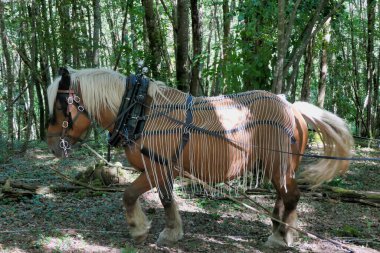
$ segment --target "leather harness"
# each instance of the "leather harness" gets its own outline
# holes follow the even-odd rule
[[[120,145],[124,147],[132,144],[140,138],[147,118],[149,117],[145,115],[145,107],[148,106],[144,103],[146,99],[149,86],[149,79],[140,73],[139,75],[132,75],[127,78],[126,85],[127,85],[117,117],[114,129],[112,133],[110,133],[108,142],[110,146],[114,147]],[[190,134],[190,130],[189,126],[191,125],[193,118],[191,107],[193,103],[193,97],[189,94],[186,103],[186,118],[182,128],[184,129],[180,143],[171,159],[173,163],[177,163],[177,158],[180,156],[189,140]],[[146,148],[142,146],[141,153],[145,156],[149,157],[153,156],[154,161],[162,165],[168,165],[169,162],[166,158],[162,157]]]
[[[108,142],[110,146],[114,147],[119,145],[124,147],[129,145],[136,141],[140,136],[145,124],[147,118],[144,112],[145,107],[144,102],[145,102],[149,85],[149,79],[140,73],[139,75],[132,75],[127,78],[126,83],[126,88],[123,97],[121,105],[119,109],[113,132],[109,134],[109,138]]]

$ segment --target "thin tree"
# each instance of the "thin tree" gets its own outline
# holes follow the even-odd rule
[[[101,21],[100,2],[100,0],[93,0],[93,8],[94,12],[93,16],[94,20],[93,37],[93,50],[92,63],[92,67],[99,67],[99,51],[100,41]]]
[[[327,50],[330,39],[331,34],[330,33],[330,24],[331,18],[329,18],[324,25],[323,32],[321,57],[320,62],[320,72],[318,90],[318,99],[317,103],[319,107],[323,108],[324,106],[325,97],[326,91],[326,82],[328,70],[328,59]]]
[[[149,52],[148,59],[149,67],[151,71],[153,77],[158,78],[159,76],[159,65],[161,61],[160,46],[160,36],[159,29],[157,24],[157,20],[154,9],[154,4],[153,0],[142,0],[142,4],[144,8],[145,14],[146,32],[149,42]]]
[[[324,23],[333,15],[342,4],[344,0],[340,0],[331,11],[324,15],[321,15],[323,9],[327,6],[328,0],[322,0],[318,2],[313,14],[310,18],[298,39],[292,45],[292,51],[288,53],[292,31],[298,8],[301,1],[299,0],[294,3],[290,1],[278,0],[277,45],[277,55],[276,64],[274,68],[274,73],[272,87],[272,92],[277,93],[281,93],[284,89],[284,79],[288,74],[290,67],[301,58],[305,51],[306,47],[318,31],[323,28]],[[288,9],[292,9],[287,18],[286,11]],[[287,5],[292,5],[291,8]]]
[[[198,0],[191,0],[191,6],[192,28],[192,39],[193,55],[191,75],[192,75],[191,79],[190,88],[190,93],[195,96],[198,95],[198,91],[200,86],[200,57],[202,50],[201,24],[199,12]]]
[[[184,91],[189,91],[188,76],[188,66],[187,68],[188,63],[189,43],[189,0],[178,0],[177,5],[177,37],[176,46],[177,44],[176,57],[176,73],[177,89]]]
[[[222,60],[221,64],[222,64],[221,70],[222,68],[222,72],[223,80],[222,78],[223,84],[222,82],[223,87],[226,85],[225,80],[226,82],[227,74],[227,68],[229,59],[228,59],[230,47],[229,49],[229,41],[231,24],[231,20],[229,6],[229,0],[223,0],[222,8],[223,10],[223,30],[222,51]]]
[[[0,0],[0,33],[1,37],[2,49],[5,60],[5,70],[6,74],[5,76],[6,80],[7,92],[7,101],[6,99],[7,107],[7,118],[8,150],[12,150],[13,148],[14,137],[13,118],[13,113],[14,109],[13,104],[13,91],[14,81],[12,67],[12,62],[9,48],[8,47],[6,32],[5,28],[4,13],[4,2]]]
[[[301,92],[301,100],[309,102],[310,100],[310,92],[311,78],[313,70],[313,53],[314,39],[309,42],[309,43],[306,48],[305,56],[304,73],[303,82]]]

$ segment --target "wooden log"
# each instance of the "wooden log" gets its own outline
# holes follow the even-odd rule
[[[335,187],[326,185],[323,185],[318,188],[311,190],[313,191],[310,190],[308,185],[299,185],[299,187],[302,191],[315,192],[320,192],[325,193],[332,196],[334,194],[340,197],[345,198],[362,199],[373,202],[378,203],[380,203],[380,192],[372,191],[362,191],[347,189],[339,187]]]
[[[375,207],[380,207],[380,192],[372,191],[362,191],[347,189],[339,187],[335,187],[326,185],[321,186],[315,189],[311,190],[310,186],[302,184],[298,186],[305,196],[305,194],[316,200],[328,199],[339,200],[339,201],[357,203],[368,205]],[[275,192],[267,189],[257,188],[252,189],[248,189],[246,192],[247,195],[268,194],[275,194]]]
[[[32,184],[28,184],[21,182],[8,179],[6,180],[0,180],[0,191],[3,195],[3,197],[12,196],[29,196],[37,194],[44,194],[62,192],[74,192],[79,191],[85,189],[89,189],[93,191],[116,192],[121,192],[125,189],[121,188],[98,188],[89,186],[87,187],[82,182],[80,186],[63,186],[65,185],[57,186],[44,186]],[[76,184],[76,181],[72,182]]]

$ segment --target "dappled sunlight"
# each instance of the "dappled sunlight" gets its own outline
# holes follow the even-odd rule
[[[214,111],[218,118],[221,125],[225,130],[229,130],[240,126],[248,120],[251,115],[249,108],[244,106],[236,106],[236,102],[231,99],[225,97],[224,102],[227,105],[233,105],[235,106],[230,106],[223,110],[216,110]],[[219,103],[213,102],[210,103],[216,107],[220,107]]]
[[[210,252],[213,252],[214,245],[219,245],[219,247],[224,245],[229,246],[233,245],[236,248],[237,252],[247,252],[247,244],[252,243],[253,243],[254,237],[253,235],[251,236],[244,235],[238,236],[221,235],[203,234],[194,234],[191,236],[197,239],[202,242],[199,244],[203,244],[208,245],[208,247]],[[250,248],[249,252],[260,252],[262,251],[256,249]]]
[[[28,251],[23,250],[17,247],[6,247],[1,244],[0,245],[0,252],[5,253],[27,253]]]
[[[43,249],[44,252],[99,252],[108,252],[106,253],[115,252],[120,252],[120,249],[106,246],[99,245],[94,243],[88,242],[84,240],[82,234],[77,234],[73,236],[66,234],[59,237],[43,236],[39,239],[36,243],[39,247]]]
[[[53,201],[57,200],[58,197],[57,196],[55,193],[45,193],[51,191],[49,187],[39,187],[41,188],[37,189],[36,193],[39,194],[43,194],[44,198],[48,199],[52,201]]]

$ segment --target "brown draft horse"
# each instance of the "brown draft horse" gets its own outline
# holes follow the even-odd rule
[[[257,175],[263,175],[271,181],[277,192],[277,198],[272,216],[288,224],[295,226],[297,217],[296,208],[300,195],[295,178],[295,174],[305,149],[308,137],[307,122],[318,132],[324,145],[324,151],[326,156],[350,157],[353,141],[345,122],[335,115],[310,104],[302,102],[291,104],[279,96],[263,91],[253,91],[232,95],[213,97],[194,97],[152,80],[148,80],[147,95],[139,98],[123,97],[137,86],[122,74],[110,70],[98,69],[70,70],[63,69],[61,75],[48,87],[48,97],[51,120],[48,129],[48,147],[58,157],[68,156],[71,146],[79,140],[88,131],[92,120],[111,133],[120,131],[116,126],[116,122],[136,105],[143,109],[141,115],[129,115],[126,120],[134,120],[143,129],[130,137],[130,133],[125,133],[123,144],[127,158],[132,166],[141,172],[140,176],[126,188],[123,199],[126,210],[126,217],[130,233],[137,243],[144,242],[151,224],[144,214],[138,200],[139,196],[153,188],[157,188],[165,211],[166,226],[159,236],[157,243],[168,244],[178,241],[183,237],[182,223],[177,206],[172,194],[173,178],[184,176],[185,172],[205,182],[212,184],[225,182],[241,176],[242,187],[252,187],[263,180]],[[349,162],[345,161],[324,159],[302,171],[301,178],[316,186],[347,170]],[[273,233],[266,242],[270,245],[291,245],[294,239],[295,231],[273,220]],[[136,102],[125,110],[121,110],[123,100]],[[252,180],[254,174],[258,177]]]

